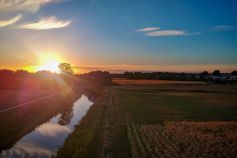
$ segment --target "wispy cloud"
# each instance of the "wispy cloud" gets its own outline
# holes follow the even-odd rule
[[[184,35],[187,33],[185,31],[179,30],[161,30],[157,31],[154,31],[145,33],[145,35],[150,36],[177,36]]]
[[[214,31],[221,32],[225,31],[229,31],[236,30],[237,28],[236,26],[232,25],[215,25],[217,26],[213,26],[210,28]]]
[[[42,18],[39,20],[34,22],[26,23],[19,25],[18,28],[26,29],[37,30],[47,30],[52,29],[63,28],[69,26],[71,24],[71,20],[60,20],[58,19],[54,16],[49,16],[51,17],[46,17]]]
[[[3,27],[14,24],[15,23],[21,19],[22,17],[22,15],[18,15],[14,17],[9,19],[4,20],[0,20],[0,28]]]
[[[136,30],[136,32],[142,32],[155,31],[161,29],[158,27],[148,27],[144,28]]]
[[[137,28],[136,32],[142,32],[147,36],[176,36],[191,35],[200,35],[203,33],[199,32],[189,32],[182,30],[162,30],[161,28],[157,27],[144,27],[146,28],[138,29]]]
[[[0,0],[0,12],[17,12],[21,11],[36,12],[43,6],[44,6],[50,3],[61,2],[64,0]]]

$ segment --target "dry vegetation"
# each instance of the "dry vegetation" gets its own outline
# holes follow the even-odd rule
[[[211,157],[215,158],[230,157],[235,157],[237,154],[237,122],[187,122],[168,122],[164,124],[164,126],[157,124],[146,124],[140,125],[134,124],[128,125],[127,131],[129,140],[131,145],[131,154],[133,158],[142,157],[178,157],[182,158],[197,157]]]

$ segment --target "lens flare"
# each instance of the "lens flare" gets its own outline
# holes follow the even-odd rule
[[[57,66],[60,64],[60,60],[58,56],[51,54],[46,54],[48,55],[44,55],[40,57],[40,62],[41,64],[37,67],[37,71],[47,70],[48,71],[55,73],[59,73],[60,71],[59,67]]]

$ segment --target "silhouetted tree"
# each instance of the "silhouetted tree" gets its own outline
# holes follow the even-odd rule
[[[220,74],[220,70],[216,70],[212,72],[212,75],[217,76],[221,75]]]
[[[104,72],[102,71],[94,71],[84,74],[80,75],[80,77],[88,80],[93,82],[94,83],[98,85],[111,85],[112,83],[112,78],[109,72],[105,71]]]
[[[200,73],[200,79],[203,80],[207,80],[208,78],[208,71],[204,71]]]
[[[232,71],[231,74],[233,75],[237,75],[237,71]]]
[[[73,74],[73,71],[71,65],[68,63],[60,63],[59,66],[58,66],[62,74],[66,74],[71,75]]]
[[[54,75],[57,75],[52,73],[52,72],[45,70],[41,70],[43,71],[39,71],[35,73],[34,77],[36,81],[38,88],[43,89],[53,89],[58,88],[56,82],[56,76]]]
[[[35,77],[37,77],[39,79],[46,79],[53,78],[53,75],[55,75],[51,72],[46,70],[40,70],[42,71],[38,71],[35,73]]]
[[[204,71],[199,74],[206,76],[207,74],[208,76],[208,71]]]
[[[14,75],[14,71],[9,70],[5,69],[1,70],[0,71],[0,87],[3,88],[7,88],[7,89],[16,87],[16,84]]]
[[[3,70],[0,70],[0,77],[2,78],[9,77],[13,77],[14,75],[14,71],[9,70],[5,69],[1,69]]]
[[[14,73],[15,77],[23,78],[28,76],[31,74],[27,71],[23,70],[18,70]]]
[[[73,77],[74,77],[73,75],[73,71],[71,65],[68,63],[60,63],[58,67],[59,67],[61,75],[61,77],[67,84],[68,85],[72,87],[74,86],[76,81],[75,80]]]

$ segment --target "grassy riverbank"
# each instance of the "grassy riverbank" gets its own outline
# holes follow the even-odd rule
[[[98,157],[98,154],[100,150],[101,142],[102,138],[101,136],[102,132],[103,134],[104,116],[106,104],[106,98],[107,92],[104,91],[97,99],[95,103],[89,110],[86,115],[75,128],[74,132],[71,134],[69,136],[66,140],[62,148],[59,150],[58,155],[59,158],[72,157]]]

